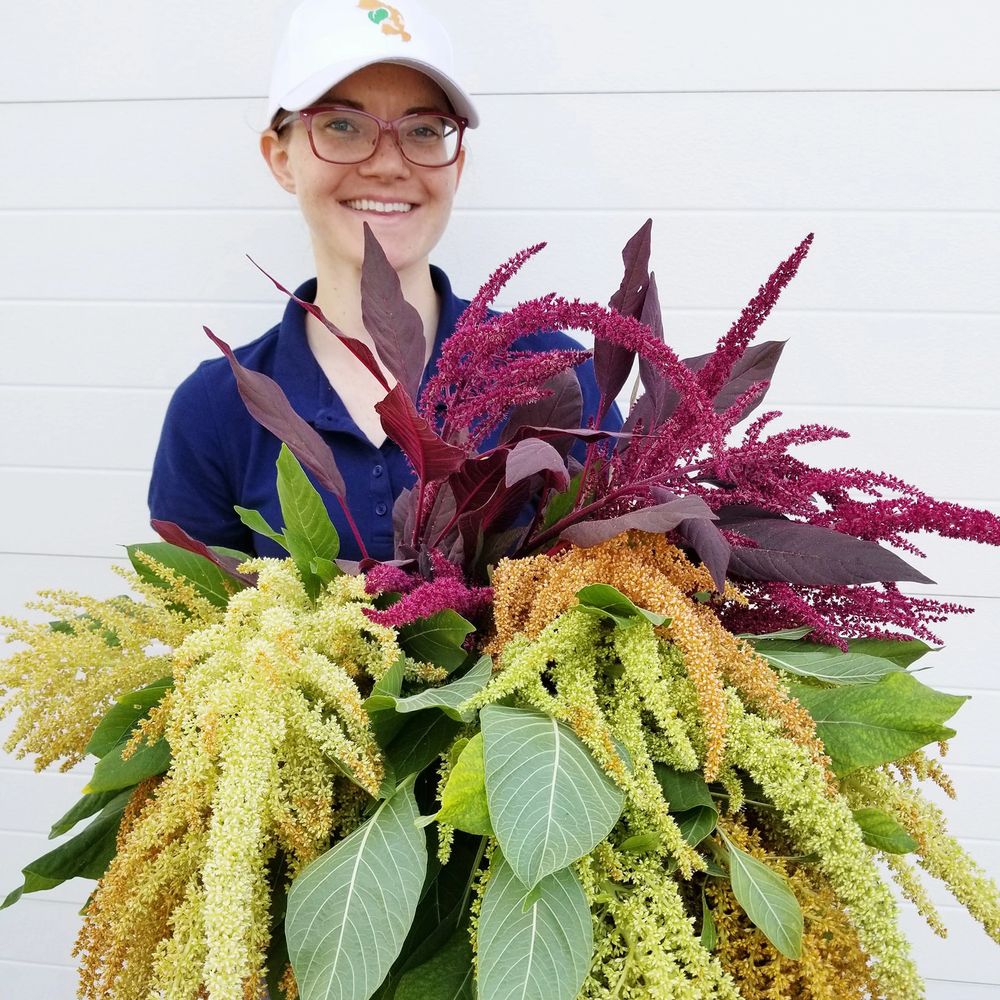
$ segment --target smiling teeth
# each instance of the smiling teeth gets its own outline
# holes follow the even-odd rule
[[[366,199],[362,199],[344,202],[349,208],[362,211],[372,211],[380,213],[405,212],[409,212],[413,206],[408,203],[386,203],[374,201]]]

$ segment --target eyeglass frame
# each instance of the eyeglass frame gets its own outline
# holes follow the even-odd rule
[[[456,162],[462,149],[464,133],[468,125],[468,119],[448,112],[432,111],[411,112],[391,120],[386,120],[367,111],[341,104],[314,105],[295,112],[290,112],[273,126],[275,133],[299,120],[305,124],[312,152],[320,161],[340,165],[355,165],[366,162],[376,154],[383,135],[387,133],[391,135],[401,155],[408,163],[422,168],[435,169],[450,166]],[[361,160],[343,161],[330,160],[318,153],[313,136],[312,123],[314,115],[330,111],[343,111],[361,115],[376,122],[379,128],[379,134],[369,154]],[[458,128],[458,139],[454,156],[445,163],[435,164],[418,163],[407,156],[399,137],[399,124],[409,119],[430,115],[447,120]]]

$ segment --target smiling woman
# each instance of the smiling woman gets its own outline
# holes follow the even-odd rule
[[[276,380],[298,413],[322,433],[346,479],[356,533],[332,496],[329,510],[344,543],[344,557],[393,557],[392,507],[396,499],[415,479],[399,447],[387,439],[375,407],[386,391],[304,302],[312,303],[344,334],[373,347],[362,310],[361,279],[368,226],[399,279],[404,298],[415,308],[423,328],[423,381],[434,375],[441,347],[468,303],[453,293],[447,276],[429,260],[448,225],[465,160],[464,132],[479,125],[477,109],[455,78],[450,40],[444,27],[415,1],[402,9],[353,0],[306,0],[293,13],[274,63],[268,107],[270,126],[260,137],[260,150],[277,183],[295,198],[310,235],[316,276],[299,287],[277,326],[235,353],[241,363]],[[166,417],[151,479],[149,502],[153,518],[177,523],[202,542],[268,555],[284,554],[274,541],[251,532],[233,508],[254,509],[274,524],[280,513],[273,471],[281,442],[248,415],[224,358],[203,363],[176,391]],[[518,349],[537,351],[579,346],[565,335],[549,331],[522,338]],[[585,419],[596,415],[599,395],[590,362],[579,368]],[[621,417],[613,406],[602,425],[617,430]]]

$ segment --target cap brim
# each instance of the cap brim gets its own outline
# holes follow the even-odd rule
[[[367,66],[382,63],[389,63],[411,67],[421,72],[439,85],[449,99],[456,114],[468,120],[468,128],[473,129],[479,125],[479,116],[469,96],[449,77],[434,67],[419,60],[402,58],[395,59],[375,58],[331,65],[314,74],[283,97],[279,104],[269,109],[269,120],[281,108],[290,111],[299,111],[312,105],[337,84],[352,74]]]

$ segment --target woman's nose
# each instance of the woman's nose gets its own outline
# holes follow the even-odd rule
[[[410,164],[403,155],[393,132],[384,128],[380,133],[375,149],[371,156],[358,165],[362,172],[369,175],[382,174],[397,176],[407,176],[410,172]]]

